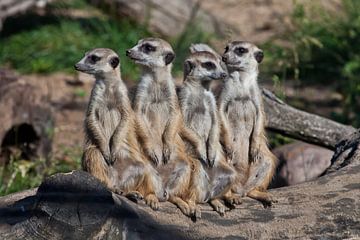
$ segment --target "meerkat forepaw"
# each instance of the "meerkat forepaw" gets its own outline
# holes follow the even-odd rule
[[[201,219],[201,211],[200,207],[196,207],[192,213],[193,217],[197,219]]]
[[[107,164],[108,165],[112,165],[113,163],[111,158],[112,158],[110,154],[110,153],[103,152],[102,154],[104,159]]]
[[[210,204],[216,212],[218,212],[220,216],[224,216],[225,214],[226,208],[218,199],[214,199],[209,202]]]
[[[158,210],[159,208],[159,201],[158,199],[155,195],[151,194],[150,194],[145,197],[145,201],[146,205],[147,205],[154,210]]]
[[[216,154],[215,153],[213,154],[209,154],[208,163],[209,167],[213,167],[215,163],[216,158]]]
[[[169,145],[164,145],[163,152],[163,160],[164,164],[168,163],[171,157],[172,150],[171,147],[167,146]]]
[[[161,156],[160,158],[159,154],[155,153],[157,152],[153,150],[147,150],[147,154],[151,161],[153,162],[155,166],[158,166],[159,165],[161,161]]]
[[[225,216],[226,207],[223,205],[219,205],[215,207],[214,208],[214,209],[219,215],[223,217],[224,216]]]
[[[259,148],[252,148],[250,151],[250,156],[249,160],[251,163],[255,163],[261,160],[261,156]]]
[[[113,165],[117,160],[118,158],[119,160],[119,155],[120,154],[114,153],[110,155],[109,159],[108,163],[109,161],[109,165]]]
[[[232,149],[234,148],[228,147],[227,147],[223,150],[225,150],[226,158],[228,163],[232,163],[235,153],[236,152]]]
[[[230,205],[238,205],[242,204],[242,197],[239,195],[233,195],[235,194],[231,195],[230,197],[227,197],[223,200]]]
[[[130,200],[136,203],[140,200],[143,200],[144,197],[143,196],[140,192],[136,191],[133,191],[126,193],[125,196],[126,197]]]

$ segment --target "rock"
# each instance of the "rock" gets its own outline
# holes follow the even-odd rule
[[[215,16],[201,9],[200,5],[200,1],[194,0],[175,0],[171,1],[163,0],[151,0],[147,1],[139,0],[134,0],[130,1],[124,0],[92,0],[91,2],[97,6],[105,6],[106,9],[110,9],[118,15],[127,17],[149,27],[151,31],[159,33],[164,36],[171,37],[180,35],[185,29],[187,25],[194,26],[194,24],[198,24],[202,29],[206,29],[206,32],[224,35],[227,27],[223,26],[217,20]]]
[[[318,177],[329,167],[331,163],[331,159],[333,155],[333,151],[329,150],[325,148],[310,144],[301,142],[297,142],[289,144],[277,148],[273,150],[274,154],[278,157],[279,161],[279,165],[277,174],[274,180],[273,187],[287,186],[309,181],[314,179]]]

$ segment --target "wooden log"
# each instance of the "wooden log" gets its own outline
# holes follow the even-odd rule
[[[154,211],[147,207],[143,203],[135,204],[124,198],[111,193],[96,179],[87,173],[80,171],[64,174],[57,174],[45,180],[34,195],[30,190],[27,195],[21,194],[22,199],[15,202],[8,201],[8,197],[0,198],[0,202],[7,203],[0,205],[0,239],[121,239],[263,239],[358,239],[360,235],[360,152],[359,147],[360,137],[358,136],[337,145],[337,152],[341,155],[347,152],[343,145],[351,141],[356,150],[350,157],[349,165],[310,182],[271,190],[278,201],[272,208],[265,209],[255,200],[245,199],[243,204],[236,209],[228,212],[225,217],[220,217],[206,205],[202,206],[202,218],[195,222],[183,216],[176,207],[168,203],[162,203],[159,211]],[[16,195],[10,195],[11,200],[17,199]]]
[[[51,131],[54,126],[54,119],[53,110],[50,102],[47,97],[46,93],[42,92],[35,86],[25,81],[19,76],[9,71],[0,69],[0,137],[1,143],[0,150],[0,160],[6,158],[8,147],[10,151],[14,147],[21,151],[21,157],[26,159],[32,157],[46,157],[51,151],[52,136]]]
[[[277,132],[290,137],[321,146],[334,150],[338,142],[352,133],[355,132],[355,127],[344,125],[323,117],[302,111],[292,107],[283,102],[267,89],[263,89],[263,96],[264,104],[267,120],[266,126],[271,131]]]

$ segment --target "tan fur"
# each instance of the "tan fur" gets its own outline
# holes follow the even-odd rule
[[[200,212],[192,199],[193,193],[192,180],[191,176],[196,169],[195,163],[188,157],[185,151],[185,146],[178,132],[182,129],[183,123],[176,94],[175,85],[171,73],[172,64],[171,63],[174,58],[174,53],[171,47],[166,41],[156,38],[147,38],[139,41],[136,46],[128,50],[126,54],[134,61],[142,66],[143,71],[141,80],[138,86],[134,102],[134,109],[136,114],[137,128],[142,147],[149,160],[154,164],[162,178],[166,190],[169,196],[169,201],[177,205],[184,214],[188,216],[198,216]]]
[[[225,212],[225,206],[218,200],[224,198],[228,199],[232,195],[229,191],[233,185],[236,175],[234,168],[228,164],[219,142],[219,126],[215,98],[209,89],[210,81],[225,78],[226,74],[221,65],[221,60],[211,53],[202,51],[200,52],[195,52],[186,59],[184,66],[184,83],[179,91],[179,96],[180,104],[186,127],[197,137],[198,144],[190,143],[187,148],[187,152],[191,154],[194,159],[200,155],[197,151],[197,146],[203,146],[206,152],[206,159],[200,159],[201,163],[198,168],[199,170],[198,174],[195,178],[197,194],[196,199],[197,203],[203,203],[209,201],[215,210],[222,216]]]
[[[87,171],[105,183],[110,189],[114,191],[136,199],[144,197],[148,205],[154,209],[158,209],[158,197],[162,198],[164,194],[160,178],[153,167],[146,161],[139,148],[135,133],[135,125],[134,116],[128,96],[127,89],[120,76],[120,70],[119,59],[116,53],[109,49],[95,49],[85,54],[84,58],[75,65],[76,69],[83,72],[94,75],[96,79],[95,84],[92,90],[85,121],[85,147],[82,161],[83,169]]]
[[[271,197],[266,190],[273,176],[276,167],[277,161],[275,157],[268,148],[265,133],[265,116],[263,108],[261,93],[257,80],[258,72],[258,65],[262,60],[263,54],[261,50],[251,43],[245,42],[233,42],[228,44],[223,55],[223,61],[225,62],[229,72],[229,76],[225,81],[222,91],[220,95],[218,105],[221,124],[221,141],[227,154],[229,161],[233,163],[238,173],[238,180],[237,187],[233,189],[235,192],[255,198],[269,204],[273,201]],[[259,190],[263,194],[258,194]]]

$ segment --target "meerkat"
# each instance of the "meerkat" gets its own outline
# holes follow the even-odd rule
[[[85,120],[85,146],[82,161],[83,169],[96,177],[106,184],[112,191],[123,194],[128,197],[136,200],[144,198],[146,203],[153,209],[158,209],[158,197],[163,198],[165,194],[162,186],[161,179],[157,172],[146,160],[141,154],[135,133],[135,128],[134,115],[125,85],[121,78],[120,67],[120,60],[117,54],[113,50],[104,48],[98,48],[87,52],[83,58],[74,66],[76,70],[95,76],[95,83],[92,90]]]
[[[235,41],[228,44],[222,57],[223,62],[226,64],[229,75],[224,84],[218,100],[218,105],[221,127],[221,142],[229,160],[237,170],[238,174],[238,182],[233,191],[261,201],[266,205],[271,205],[274,201],[271,195],[267,192],[267,188],[273,176],[277,163],[277,159],[268,148],[265,133],[265,116],[262,101],[261,91],[258,85],[257,79],[258,75],[258,66],[262,61],[264,56],[263,51],[253,44],[248,42]]]
[[[215,97],[210,90],[210,81],[224,79],[227,75],[225,71],[222,67],[221,59],[212,53],[206,51],[194,52],[185,60],[184,67],[184,82],[179,91],[179,100],[186,127],[193,131],[197,137],[198,141],[206,147],[208,161],[203,163],[200,167],[206,173],[200,175],[195,179],[197,188],[197,197],[196,201],[199,203],[209,202],[220,215],[224,215],[225,211],[225,207],[220,201],[220,199],[229,200],[229,198],[235,196],[229,196],[229,192],[236,177],[236,172],[234,168],[226,162],[226,158],[221,147],[219,137],[219,127]],[[187,152],[193,153],[193,157],[197,157],[197,151],[190,145]],[[237,201],[241,201],[239,195]]]
[[[178,206],[181,211],[187,216],[197,218],[201,216],[200,210],[195,203],[194,198],[193,185],[191,179],[192,174],[197,170],[194,165],[194,161],[187,156],[186,152],[185,145],[180,136],[180,131],[183,127],[183,122],[176,93],[175,84],[171,72],[172,66],[172,62],[175,57],[174,52],[170,44],[163,40],[158,38],[146,38],[138,41],[137,45],[126,51],[126,55],[142,67],[142,76],[135,95],[133,106],[136,116],[137,128],[139,132],[139,139],[142,144],[143,150],[149,159],[157,169],[163,180],[165,189],[168,194],[168,200]],[[201,157],[206,158],[204,152]]]

